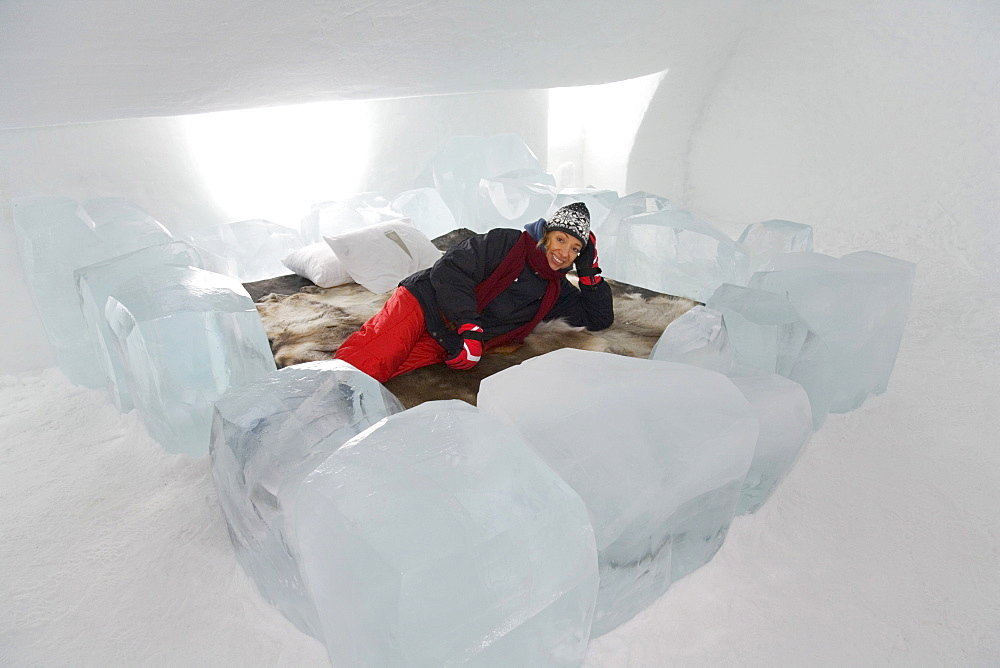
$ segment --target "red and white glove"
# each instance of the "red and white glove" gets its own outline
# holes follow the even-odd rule
[[[457,333],[463,337],[463,348],[459,353],[444,362],[451,368],[461,370],[467,370],[472,368],[480,361],[483,350],[482,342],[484,331],[480,326],[467,322],[458,328]]]
[[[577,257],[575,261],[575,265],[580,284],[591,286],[597,285],[603,279],[600,275],[601,269],[598,263],[598,257],[596,245],[596,237],[592,231],[589,235],[588,244]]]

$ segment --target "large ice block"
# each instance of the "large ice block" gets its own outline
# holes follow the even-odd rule
[[[793,253],[774,256],[767,269],[757,272],[750,278],[749,287],[784,295],[823,342],[816,364],[800,371],[800,378],[789,376],[809,389],[809,383],[824,384],[829,388],[829,412],[844,413],[859,407],[868,396],[885,392],[896,359],[909,309],[915,272],[913,263],[870,251],[850,253],[839,259],[816,253]]]
[[[757,417],[740,391],[722,374],[693,366],[562,348],[483,379],[477,401],[481,409],[516,427],[535,450],[581,495],[590,513],[597,541],[601,582],[592,634],[602,634],[625,622],[662,594],[671,583],[707,562],[721,546],[735,511],[743,481],[751,462],[758,434]]]
[[[808,395],[813,416],[814,428],[819,428],[829,412],[835,387],[828,381],[824,363],[826,343],[802,318],[796,308],[786,296],[768,291],[727,284],[718,288],[706,303],[707,308],[722,313],[733,363],[738,366],[749,367],[763,373],[776,373],[800,384]]]
[[[500,134],[489,136],[457,136],[450,139],[444,144],[418,179],[417,186],[435,188],[452,211],[457,226],[475,230],[479,228],[476,218],[480,179],[488,179],[520,169],[541,171],[541,165],[536,157],[520,137],[514,134]]]
[[[604,276],[610,278],[617,278],[617,245],[622,221],[631,216],[643,213],[651,213],[675,208],[669,199],[642,191],[637,191],[619,199],[609,210],[603,221],[597,226],[591,225],[598,239],[599,257]]]
[[[454,216],[437,191],[432,188],[419,188],[399,193],[390,204],[390,210],[400,217],[410,219],[412,224],[429,239],[435,239],[456,229]]]
[[[705,221],[688,211],[673,209],[634,215],[622,221],[617,242],[617,278],[624,282],[664,293],[704,302],[720,284],[727,283],[746,285],[749,256],[741,245]]]
[[[736,366],[723,317],[721,312],[698,304],[674,320],[668,325],[652,348],[649,358],[654,360],[676,362],[694,365],[728,375],[732,374]]]
[[[759,433],[751,465],[743,484],[736,512],[742,514],[754,512],[766,501],[792,468],[813,433],[813,419],[809,399],[803,387],[797,383],[777,374],[761,374],[751,373],[743,375],[738,372],[729,377],[754,409],[759,423]]]
[[[811,226],[786,220],[774,219],[747,225],[738,241],[750,256],[750,267],[748,275],[765,266],[772,256],[780,253],[809,252],[813,251],[813,230]]]
[[[586,508],[577,494],[536,455],[513,430],[462,401],[432,401],[386,418],[332,453],[300,486],[294,501],[294,520],[302,575],[313,596],[327,649],[335,666],[439,666],[464,664],[498,666],[579,665],[586,650],[598,581],[594,536]]]
[[[87,200],[82,203],[68,197],[18,198],[13,203],[14,225],[26,277],[48,338],[60,367],[73,383],[95,388],[102,387],[104,382],[95,342],[89,334],[77,295],[74,276],[74,269],[144,247],[172,241],[170,233],[137,205],[121,198],[104,198]]]
[[[289,273],[280,260],[303,246],[300,234],[292,229],[263,219],[252,219],[221,224],[188,231],[185,235],[187,240],[199,248],[206,250],[218,257],[230,261],[226,273],[243,282],[250,282],[279,276]]]
[[[147,212],[129,199],[120,197],[105,197],[84,200],[81,204],[81,214],[85,222],[93,229],[106,225],[136,224],[137,230],[162,231],[162,226]]]
[[[389,200],[379,193],[366,192],[353,195],[342,200],[324,202],[313,205],[311,212],[300,222],[300,231],[303,243],[307,245],[324,241],[324,236],[331,236],[402,217],[391,210]]]
[[[106,387],[113,402],[124,413],[134,408],[124,374],[123,364],[105,316],[105,307],[108,296],[112,294],[118,285],[143,273],[165,265],[205,268],[200,252],[192,245],[182,240],[144,248],[75,270],[76,287],[89,336],[95,343],[96,355],[100,363]]]
[[[404,410],[399,401],[378,382],[344,362],[337,360],[294,365],[265,375],[248,384],[231,388],[215,403],[210,448],[213,475],[238,560],[257,585],[264,597],[276,605],[300,630],[322,639],[322,629],[311,591],[300,570],[301,556],[297,546],[294,501],[306,477],[313,473],[332,452],[385,417]]]
[[[813,420],[808,395],[799,384],[775,373],[769,373],[735,364],[722,312],[702,306],[696,306],[669,324],[652,350],[649,359],[690,364],[727,374],[753,408],[758,418],[759,432],[752,463],[743,484],[737,514],[752,512],[759,508],[791,468],[813,431]]]
[[[246,290],[236,279],[196,268],[164,265],[149,270],[116,286],[106,302],[105,315],[123,363],[129,392],[140,416],[150,433],[169,452],[203,455],[207,453],[213,403],[230,387],[244,385],[276,369],[260,317]]]
[[[810,359],[818,344],[816,333],[802,319],[798,311],[785,296],[771,292],[729,284],[722,284],[704,304],[710,310],[719,312],[725,320],[726,332],[734,364],[749,366],[768,373],[777,373],[786,377],[792,377],[797,366]]]
[[[766,221],[748,224],[738,240],[753,254],[765,254],[769,256],[780,253],[809,252],[813,251],[813,228],[808,225],[780,219],[772,219]]]
[[[477,222],[477,232],[484,232],[497,227],[520,228],[545,216],[556,195],[555,190],[555,178],[550,174],[538,170],[520,169],[491,178],[480,179]]]

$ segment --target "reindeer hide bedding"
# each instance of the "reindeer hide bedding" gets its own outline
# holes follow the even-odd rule
[[[429,400],[459,399],[475,405],[480,381],[485,377],[530,358],[565,346],[646,358],[667,324],[696,304],[688,299],[651,293],[610,281],[614,296],[615,324],[599,333],[571,327],[561,321],[541,323],[520,347],[499,348],[487,352],[477,366],[467,371],[455,371],[442,364],[425,367],[389,380],[384,385],[408,408]],[[269,294],[261,298],[257,304],[278,368],[305,362],[332,359],[339,345],[381,307],[389,294],[377,295],[355,284],[325,289],[309,285],[290,295]]]

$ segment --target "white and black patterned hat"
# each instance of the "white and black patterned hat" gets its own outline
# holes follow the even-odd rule
[[[589,239],[590,229],[590,217],[588,207],[583,202],[574,202],[558,209],[544,227],[545,231],[562,230],[576,238],[586,247]]]

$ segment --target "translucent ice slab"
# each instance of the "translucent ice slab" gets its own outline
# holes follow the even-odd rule
[[[593,529],[581,499],[508,427],[461,401],[433,401],[390,416],[335,451],[299,486],[293,508],[302,577],[313,596],[326,645],[335,666],[439,666],[464,664],[498,666],[575,665],[582,663],[588,639],[598,581]]]
[[[437,153],[418,180],[418,186],[435,188],[452,211],[457,226],[475,230],[480,229],[476,220],[480,179],[488,179],[520,169],[541,171],[541,165],[536,157],[520,137],[514,134],[499,134],[491,136],[459,136],[449,139]]]
[[[378,382],[343,361],[323,361],[290,366],[263,376],[249,384],[229,389],[215,404],[210,447],[213,474],[238,560],[263,594],[302,630],[322,640],[322,629],[311,592],[302,575],[295,531],[294,501],[305,478],[314,472],[333,451],[383,418],[403,410],[401,403]]]
[[[105,315],[122,359],[130,395],[149,432],[169,452],[202,455],[208,453],[209,433],[213,403],[230,387],[244,385],[276,369],[261,320],[251,299],[241,284],[233,278],[191,267],[159,266],[117,285],[106,301]]]
[[[185,266],[205,268],[199,251],[191,244],[181,241],[174,242],[148,247],[77,269],[74,273],[82,310],[90,338],[95,342],[96,356],[100,363],[106,386],[113,402],[124,413],[134,408],[125,377],[122,360],[105,316],[105,307],[108,296],[112,294],[118,285],[143,273],[164,265]]]
[[[722,373],[728,376],[732,374],[736,366],[725,323],[721,312],[704,306],[695,306],[671,322],[660,336],[650,353],[650,359],[690,364]]]
[[[521,169],[491,178],[485,178],[480,181],[477,222],[479,232],[484,232],[497,227],[521,228],[526,224],[544,217],[555,197],[555,178],[550,174],[535,170]]]
[[[765,266],[772,256],[780,253],[809,252],[813,251],[813,230],[811,226],[784,220],[773,219],[748,225],[738,240],[750,255],[750,268],[748,275]]]
[[[139,229],[157,230],[161,228],[160,224],[147,212],[133,202],[125,198],[115,197],[107,197],[84,200],[81,205],[81,215],[85,222],[93,229],[110,224],[138,224]]]
[[[802,318],[786,296],[757,289],[726,284],[719,287],[706,303],[707,307],[722,314],[733,363],[741,367],[749,367],[763,373],[776,373],[800,384],[808,395],[813,416],[814,428],[819,428],[830,411],[834,388],[827,380],[828,371],[824,371],[825,342]]]
[[[208,251],[218,257],[230,261],[226,273],[245,283],[279,276],[289,273],[280,260],[303,245],[300,234],[295,230],[262,219],[253,219],[200,228],[186,233],[186,238],[197,247]]]
[[[750,253],[773,255],[778,253],[809,252],[813,251],[813,230],[811,226],[786,220],[774,219],[750,224],[744,230],[738,241],[745,246]]]
[[[802,450],[813,434],[813,422],[811,408],[806,392],[798,383],[776,374],[757,374],[741,375],[737,373],[730,378],[753,408],[757,416],[760,429],[752,463],[743,484],[736,514],[753,513],[768,499],[776,487],[792,468]]]
[[[760,507],[791,468],[813,431],[813,420],[808,395],[799,384],[775,373],[768,373],[734,363],[722,312],[698,305],[669,324],[654,347],[649,359],[686,363],[727,374],[756,412],[760,429],[751,465],[742,487],[737,514],[752,512]]]
[[[102,387],[104,382],[95,342],[89,334],[77,295],[74,272],[77,268],[141,248],[172,241],[170,233],[138,206],[120,198],[93,199],[81,203],[69,198],[20,198],[13,203],[14,225],[26,277],[48,338],[60,367],[73,383],[95,388]]]
[[[704,306],[722,314],[734,364],[749,366],[768,373],[777,373],[786,377],[792,377],[796,367],[813,354],[817,345],[816,334],[802,319],[797,310],[785,296],[767,291],[728,284],[724,284],[718,288]]]
[[[823,342],[814,365],[800,370],[799,377],[791,376],[809,390],[810,384],[824,384],[829,390],[829,412],[840,413],[850,411],[860,406],[868,396],[885,392],[895,362],[908,313],[915,272],[914,263],[863,250],[838,259],[817,253],[793,253],[774,256],[767,270],[756,272],[748,283],[749,287],[785,295],[804,320]]]
[[[622,221],[631,216],[646,213],[651,213],[675,208],[668,199],[642,191],[637,191],[619,199],[610,209],[601,224],[596,227],[592,226],[598,239],[599,257],[604,276],[610,278],[617,278],[617,245]]]
[[[390,203],[383,195],[373,192],[358,193],[342,200],[325,202],[314,205],[311,211],[300,223],[301,238],[304,244],[323,242],[325,236],[332,236],[378,223],[401,218],[398,214],[389,209]]]
[[[592,634],[604,634],[635,615],[660,595],[674,581],[706,563],[720,547],[736,508],[742,483],[750,465],[758,433],[756,415],[742,394],[725,375],[693,366],[562,348],[483,379],[478,397],[478,407],[516,427],[529,443],[582,497],[590,513],[596,534],[601,582]]]
[[[665,293],[704,302],[720,284],[727,283],[745,285],[749,261],[749,256],[740,244],[688,211],[675,209],[630,216],[622,222],[618,237],[617,276],[621,281]]]
[[[452,212],[436,190],[432,188],[419,188],[402,192],[393,199],[390,205],[390,210],[398,217],[410,219],[414,227],[421,231],[430,240],[446,234],[456,229],[456,224]]]

